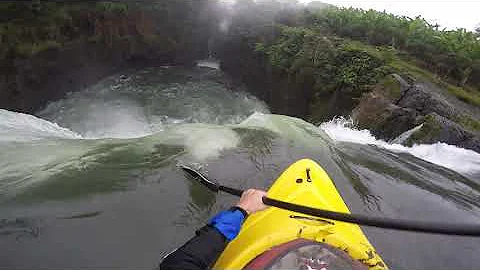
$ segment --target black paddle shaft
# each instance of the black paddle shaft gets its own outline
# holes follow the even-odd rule
[[[241,197],[244,191],[239,189],[232,188],[220,185],[219,188],[219,190],[236,196]]]
[[[278,200],[266,197],[263,197],[262,200],[264,204],[282,209],[313,216],[323,218],[361,225],[369,226],[388,229],[448,235],[469,236],[480,236],[480,224],[464,224],[436,223],[423,221],[407,220],[403,220],[381,217],[375,217],[356,214],[350,214],[337,212],[314,208]],[[222,191],[239,197],[243,194],[243,190],[233,188],[220,185],[210,180],[200,173],[189,167],[181,165],[181,168],[214,192]]]
[[[220,185],[210,180],[205,176],[199,172],[189,167],[184,165],[180,165],[181,168],[191,176],[196,179],[198,180],[204,185],[211,190],[215,192],[222,191],[236,196],[241,197],[244,191],[239,189],[232,188]]]
[[[439,234],[447,235],[470,236],[480,236],[480,224],[462,224],[436,223],[423,221],[407,220],[403,220],[381,217],[375,217],[356,214],[350,214],[331,211],[314,208],[286,202],[285,202],[265,197],[263,199],[264,204],[282,209],[288,210],[317,217],[329,219],[362,225],[388,229]]]

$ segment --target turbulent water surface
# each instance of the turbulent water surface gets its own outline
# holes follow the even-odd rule
[[[177,167],[178,163],[192,164],[226,185],[242,188],[250,187],[267,188],[289,164],[301,158],[310,158],[321,164],[331,176],[352,212],[399,218],[466,223],[480,222],[480,154],[444,144],[418,145],[410,148],[377,140],[366,131],[351,130],[345,120],[330,121],[318,127],[296,118],[270,114],[262,102],[246,94],[226,89],[219,71],[207,68],[186,69],[165,67],[130,72],[107,78],[89,89],[68,95],[65,99],[52,103],[33,117],[0,109],[0,269],[153,269],[161,257],[184,242],[217,211],[231,205],[235,199],[225,194],[214,195],[200,185],[187,179]],[[365,227],[365,233],[392,269],[479,269],[480,238],[443,236],[385,230]]]

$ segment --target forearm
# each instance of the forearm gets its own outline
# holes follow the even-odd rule
[[[160,269],[164,270],[175,269],[185,269],[189,270],[198,269],[207,269],[215,262],[225,248],[228,242],[225,236],[220,233],[217,229],[209,225],[207,225],[196,232],[196,236],[191,239],[181,247],[170,254],[164,259],[160,265]]]
[[[222,211],[210,220],[209,224],[196,232],[196,236],[191,239],[184,245],[167,256],[160,265],[160,269],[206,269],[212,266],[223,251],[230,240],[234,239],[239,232],[242,224],[246,216],[246,212],[237,208],[231,208],[230,210]]]
[[[227,245],[229,241],[233,240],[237,236],[244,221],[248,215],[265,209],[267,206],[263,204],[262,199],[266,194],[265,191],[250,189],[243,193],[237,205],[226,211],[221,212],[211,219],[208,225],[196,232],[196,236],[191,239],[181,247],[165,257],[160,265],[160,269],[206,269],[212,267]]]

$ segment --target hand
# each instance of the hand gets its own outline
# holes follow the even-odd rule
[[[263,205],[262,196],[266,196],[266,192],[261,190],[251,189],[247,189],[249,190],[244,191],[239,201],[236,205],[236,206],[241,208],[245,210],[248,214],[251,214],[266,209],[267,207],[264,203]]]

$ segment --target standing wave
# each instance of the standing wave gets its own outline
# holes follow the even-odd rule
[[[39,139],[55,138],[60,139],[80,139],[83,137],[75,132],[67,128],[62,127],[57,124],[28,114],[18,113],[2,109],[0,109],[0,141],[29,141]]]

